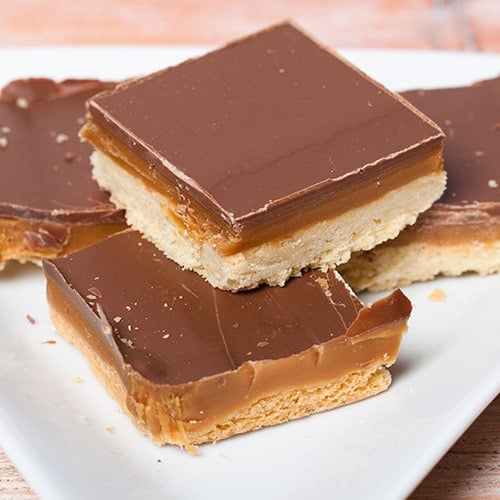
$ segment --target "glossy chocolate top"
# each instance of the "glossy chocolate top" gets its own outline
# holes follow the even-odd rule
[[[85,101],[97,92],[111,88],[111,84],[88,80],[67,80],[60,83],[41,78],[13,81],[2,89],[0,96],[0,216],[51,220],[55,222],[91,222],[122,221],[123,217],[110,202],[108,194],[102,191],[91,177],[90,155],[92,150],[88,144],[81,143],[78,136],[85,112]]]
[[[494,79],[477,83],[467,87],[427,90],[415,90],[402,93],[402,95],[434,120],[442,128],[446,135],[444,154],[444,166],[448,175],[447,188],[438,203],[457,205],[479,202],[500,202],[500,77]]]
[[[435,147],[443,135],[431,122],[352,66],[319,45],[293,26],[285,23],[236,42],[199,58],[119,86],[116,90],[99,95],[89,101],[89,111],[92,119],[208,208],[231,225],[251,219],[258,213],[270,212],[283,205],[296,209],[306,199],[312,203],[337,190],[340,180],[355,185],[361,172],[376,176],[379,169],[392,168],[403,160],[400,154],[423,147]]]
[[[334,271],[327,272],[313,271],[292,280],[284,287],[266,287],[236,294],[215,289],[194,272],[184,271],[133,230],[127,230],[66,257],[44,261],[45,273],[74,297],[70,299],[86,314],[100,319],[102,329],[112,335],[126,362],[147,379],[157,383],[178,384],[233,370],[250,360],[278,359],[292,355],[345,334],[364,306]],[[409,314],[409,304],[406,298],[403,314]],[[371,327],[362,322],[367,331]]]

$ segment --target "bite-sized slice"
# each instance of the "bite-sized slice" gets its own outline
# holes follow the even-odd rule
[[[194,272],[183,270],[137,232],[128,230],[65,257],[44,261],[51,316],[58,331],[84,353],[94,371],[138,428],[158,444],[170,443],[186,447],[283,422],[356,401],[381,392],[389,386],[391,378],[387,367],[395,361],[411,310],[411,303],[399,290],[369,306],[364,306],[335,271],[311,271],[281,287],[264,287],[236,294],[215,289]]]
[[[347,260],[352,251],[370,248],[395,235],[442,194],[445,180],[442,168],[442,132],[427,118],[332,52],[326,50],[290,24],[281,24],[226,46],[205,56],[124,84],[89,100],[89,116],[81,135],[97,148],[93,156],[94,176],[102,187],[109,190],[116,205],[126,209],[128,222],[183,267],[195,270],[214,286],[235,291],[254,287],[261,283],[280,285],[304,268],[331,267]]]
[[[85,115],[85,101],[97,92],[111,88],[111,84],[90,80],[68,80],[58,83],[48,79],[37,78],[13,81],[2,89],[0,95],[0,269],[8,259],[39,262],[42,257],[56,256],[91,243],[125,227],[124,215],[109,200],[109,195],[101,190],[91,176],[91,166],[88,158],[91,148],[79,140],[78,133]]]
[[[500,272],[500,77],[466,87],[409,91],[401,94],[437,122],[447,135],[444,151],[444,164],[448,177],[448,186],[442,197],[427,211],[419,216],[415,224],[407,228],[395,239],[387,242],[368,252],[362,252],[353,256],[352,260],[341,268],[341,272],[355,289],[383,290],[417,281],[427,280],[439,275],[457,276],[465,272],[488,273]]]

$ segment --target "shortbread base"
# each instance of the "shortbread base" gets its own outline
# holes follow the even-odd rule
[[[468,272],[484,275],[500,272],[500,240],[496,242],[482,242],[476,240],[459,244],[447,245],[439,245],[426,242],[416,242],[404,245],[378,247],[370,251],[355,254],[350,261],[342,266],[339,270],[347,282],[357,291],[367,290],[372,291],[382,291],[409,284],[414,282],[430,280],[440,275],[445,276],[458,276]]]

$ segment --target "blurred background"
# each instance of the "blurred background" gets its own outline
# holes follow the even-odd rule
[[[500,0],[242,0],[213,0],[207,1],[185,0],[87,0],[83,2],[63,0],[0,0],[0,45],[107,44],[161,44],[216,45],[285,19],[292,19],[325,43],[333,47],[358,47],[500,51]]]

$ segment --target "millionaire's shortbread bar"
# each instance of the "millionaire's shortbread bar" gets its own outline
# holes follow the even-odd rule
[[[387,367],[395,361],[411,310],[410,301],[398,290],[366,307],[336,272],[313,270],[289,281],[285,287],[264,287],[235,294],[213,288],[197,274],[181,268],[135,231],[127,230],[65,257],[44,261],[51,315],[57,330],[84,353],[94,371],[138,428],[158,444],[171,443],[193,450],[192,446],[294,419],[366,398],[387,389],[391,380]]]
[[[401,94],[435,120],[445,130],[444,166],[448,176],[448,185],[444,194],[430,209],[419,216],[415,224],[407,228],[395,239],[387,242],[370,251],[357,254],[342,268],[342,272],[351,285],[357,289],[383,290],[413,282],[431,279],[438,275],[456,276],[466,272],[488,273],[500,272],[500,77],[464,87],[409,91]]]
[[[97,92],[112,88],[111,84],[90,80],[68,80],[58,83],[44,77],[12,81],[2,89],[0,95],[0,268],[9,260],[40,262],[41,258],[60,255],[79,248],[125,228],[124,214],[109,201],[109,195],[101,190],[91,176],[91,167],[88,159],[91,149],[88,144],[82,144],[78,136],[85,114],[85,101]]]
[[[127,222],[183,267],[196,271],[216,287],[235,291],[255,287],[260,284],[283,285],[290,276],[299,275],[304,268],[328,268],[347,261],[352,251],[369,249],[399,233],[442,194],[446,182],[442,166],[443,133],[430,119],[338,56],[320,45],[287,22],[237,41],[204,56],[123,84],[88,100],[88,120],[80,135],[94,146],[94,176],[100,185],[111,192],[111,200],[126,210]]]

